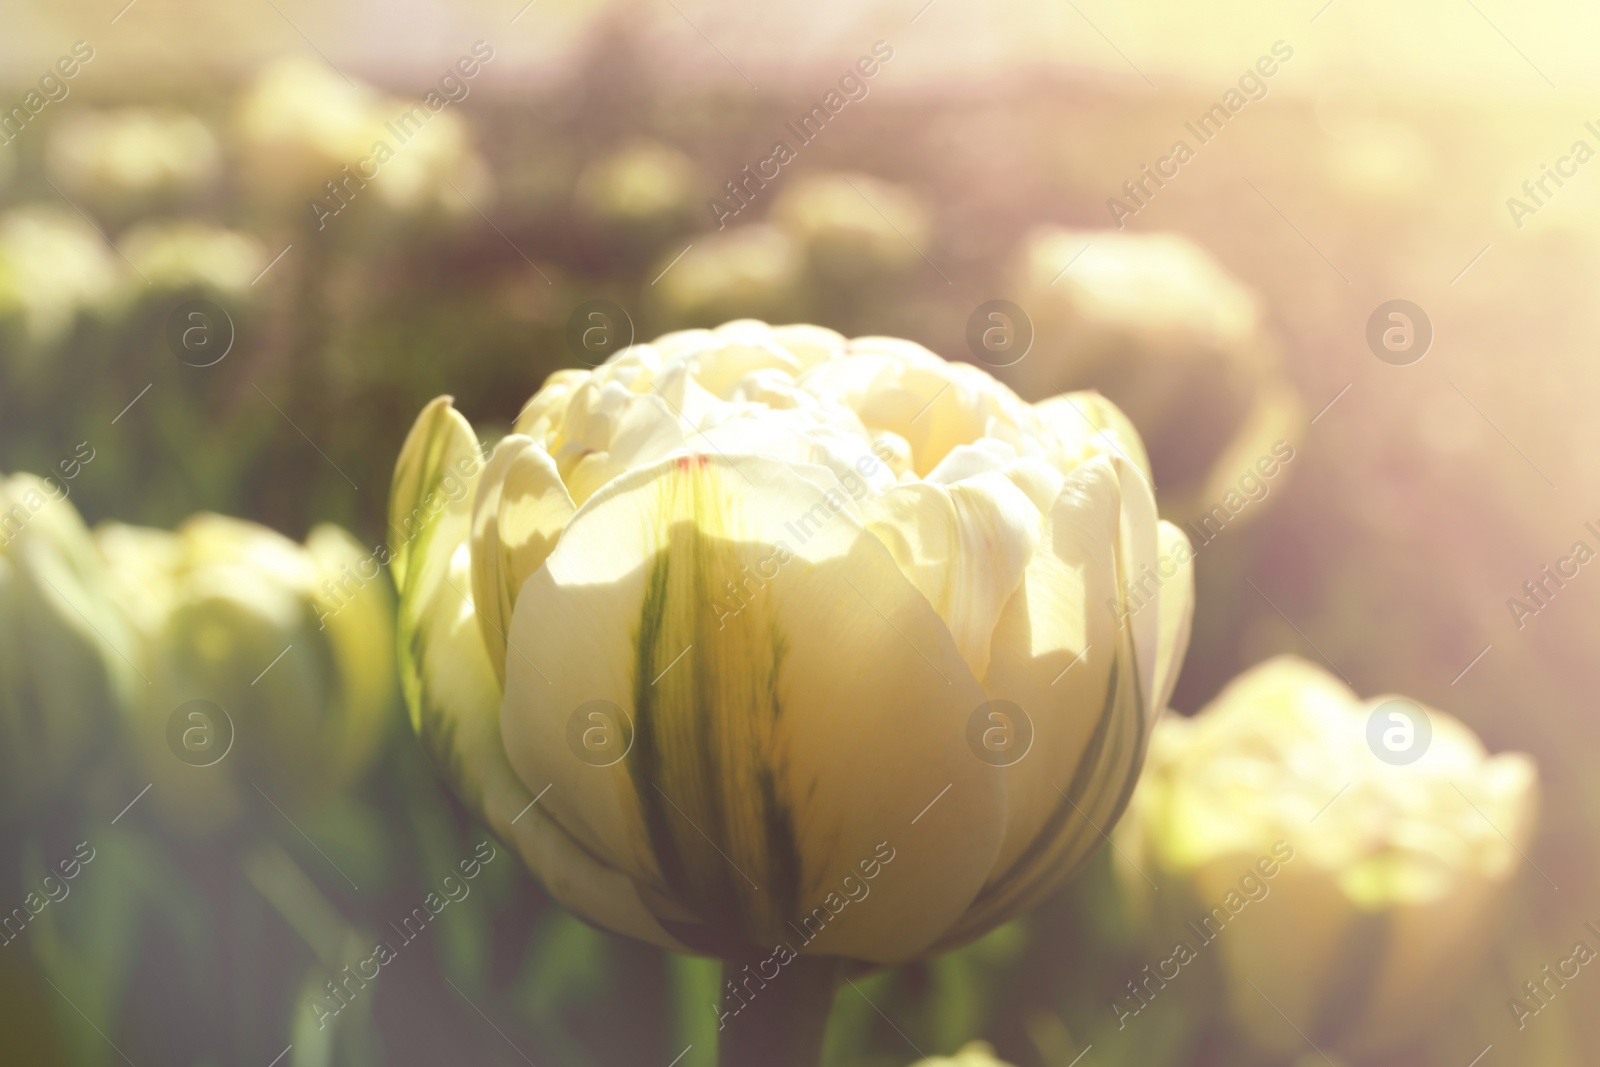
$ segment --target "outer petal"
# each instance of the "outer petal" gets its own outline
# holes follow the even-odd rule
[[[1044,538],[1030,561],[1023,587],[1011,598],[995,630],[985,690],[990,699],[1009,701],[1021,708],[1033,728],[1032,750],[1004,770],[1008,799],[1006,838],[991,877],[971,910],[940,944],[949,948],[1033,907],[1062,883],[1100,843],[1125,807],[1142,763],[1150,727],[1158,609],[1131,612],[1123,575],[1154,559],[1155,527],[1152,504],[1142,474],[1120,459],[1098,457],[1070,473],[1047,519]],[[1152,651],[1146,666],[1137,650],[1142,642]]]
[[[644,907],[628,876],[595,860],[532,803],[534,796],[512,772],[500,740],[497,712],[501,691],[483,642],[471,594],[472,580],[468,535],[470,494],[447,487],[447,478],[461,477],[469,488],[477,479],[478,447],[465,420],[442,397],[423,411],[408,438],[397,471],[391,507],[394,528],[412,532],[394,556],[394,571],[401,595],[399,639],[403,678],[412,720],[427,749],[457,793],[504,840],[511,841],[554,898],[574,912],[616,930],[668,948],[681,949]]]
[[[1121,621],[1129,633],[1137,658],[1144,729],[1147,735],[1163,708],[1154,701],[1161,649],[1161,614],[1159,606],[1164,590],[1158,564],[1160,529],[1153,487],[1146,473],[1120,454],[1110,458],[1121,486],[1117,549],[1117,567],[1124,614]]]
[[[452,524],[432,521],[444,511],[448,519],[462,517],[483,460],[470,424],[452,406],[452,397],[442,396],[429,403],[418,416],[402,448],[391,484],[389,519],[395,545],[391,570],[402,597],[421,574],[411,568],[427,559],[432,538],[442,529],[447,537],[455,529]]]
[[[552,458],[530,437],[513,434],[501,440],[484,472],[474,500],[472,512],[472,590],[485,645],[497,679],[503,684],[505,672],[506,637],[517,592],[525,578],[545,561],[575,509]]]
[[[647,898],[695,947],[723,953],[785,940],[800,951],[882,962],[905,960],[925,950],[966,908],[986,876],[997,850],[1004,806],[998,774],[966,750],[966,722],[984,698],[945,627],[876,538],[860,527],[831,473],[756,457],[684,456],[627,474],[581,508],[552,556],[521,591],[512,626],[507,685],[500,721],[512,764],[529,788],[555,782],[542,807],[596,855],[648,884]],[[568,741],[585,727],[601,700],[627,713],[635,731],[625,759],[599,768]],[[871,867],[870,899],[849,902]]]

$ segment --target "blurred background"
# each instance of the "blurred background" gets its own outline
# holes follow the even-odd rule
[[[54,515],[64,494],[94,534],[95,560],[43,573],[109,591],[104,619],[69,598],[62,625],[106,642],[102,684],[51,696],[79,710],[67,738],[26,712],[45,697],[7,689],[0,906],[32,915],[0,947],[0,1039],[11,1062],[38,1064],[682,1064],[714,1063],[717,968],[599,932],[558,909],[504,851],[326,1028],[309,1004],[489,838],[440,786],[405,721],[384,632],[388,577],[373,586],[374,617],[329,641],[306,605],[384,545],[388,481],[403,435],[426,400],[448,392],[475,426],[506,426],[551,370],[597,363],[626,340],[744,316],[903,337],[989,368],[1029,400],[1096,387],[1128,411],[1148,446],[1164,511],[1198,546],[1195,634],[1173,706],[1192,714],[1243,668],[1284,651],[1329,667],[1365,696],[1398,691],[1461,717],[1491,748],[1527,751],[1542,768],[1542,823],[1502,923],[1466,993],[1413,1041],[1370,1063],[1460,1065],[1593,1063],[1600,978],[1577,978],[1522,1030],[1506,1003],[1600,916],[1597,576],[1544,579],[1600,521],[1600,163],[1600,71],[1591,56],[1600,10],[1569,1],[1440,0],[1394,9],[1356,0],[1243,3],[1218,12],[1159,0],[829,2],[754,6],[699,0],[475,0],[453,4],[71,0],[9,9],[0,57],[0,470],[40,475]],[[1123,1064],[1257,1063],[1201,991],[1169,998],[1161,1024],[1118,1029],[1110,1005],[1151,957],[1123,904],[1109,851],[1059,901],[955,954],[862,981],[872,1000],[841,995],[829,1035],[830,1064],[897,1065],[984,1037],[1016,1065]],[[193,608],[196,655],[268,668],[238,695],[308,709],[303,732],[244,732],[226,795],[168,776],[170,754],[123,742],[119,715],[166,723],[197,677],[139,656],[143,614]],[[213,512],[267,526],[298,596],[246,652],[207,652],[218,611],[203,589],[253,532],[187,519]],[[58,902],[24,903],[82,842],[93,854]],[[17,674],[44,655],[10,603],[3,658]],[[313,712],[325,703],[362,714],[333,737]],[[162,565],[116,564],[147,534]]]

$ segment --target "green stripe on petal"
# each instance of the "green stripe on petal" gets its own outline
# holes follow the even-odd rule
[[[401,595],[398,638],[402,674],[412,721],[426,751],[458,794],[501,840],[511,843],[559,903],[592,921],[672,950],[686,947],[664,930],[641,900],[638,886],[624,873],[602,862],[533,804],[535,793],[518,779],[507,760],[499,727],[500,688],[481,634],[479,615],[472,599],[472,564],[468,542],[471,505],[481,463],[477,442],[465,420],[441,397],[421,413],[404,447],[396,473],[391,504],[392,543],[396,548],[392,570]]]
[[[696,912],[711,919],[739,916],[737,928],[724,931],[730,942],[760,945],[796,915],[800,873],[792,814],[780,797],[777,723],[781,715],[777,682],[783,655],[776,631],[751,625],[725,625],[731,592],[716,587],[762,567],[756,554],[713,532],[721,526],[719,474],[694,461],[661,517],[669,542],[651,564],[639,620],[633,690],[637,735],[629,766],[651,844],[667,885]]]
[[[1030,564],[1024,587],[1007,607],[996,630],[995,657],[984,683],[990,697],[1013,700],[1033,717],[1036,751],[1005,771],[1008,800],[1006,848],[974,908],[940,945],[949,948],[1033,907],[1059,888],[1090,857],[1125,809],[1137,781],[1154,718],[1146,676],[1155,665],[1159,607],[1131,603],[1125,576],[1136,575],[1155,557],[1154,517],[1143,476],[1123,460],[1101,457],[1083,464],[1068,476],[1046,522],[1045,535]],[[1147,663],[1139,658],[1141,638],[1149,643]]]
[[[853,514],[847,495],[828,471],[749,456],[672,458],[626,474],[582,505],[547,562],[524,586],[514,614],[501,725],[512,764],[527,785],[556,782],[542,806],[584,847],[637,879],[647,903],[678,938],[718,954],[787,940],[798,951],[890,963],[918,956],[964,912],[986,877],[998,848],[1004,801],[998,771],[974,758],[965,741],[966,721],[985,700],[942,620]],[[572,719],[599,700],[634,724],[628,757],[600,766],[569,744]],[[863,864],[875,872],[868,900],[849,902],[846,894],[864,888]]]
[[[426,556],[438,515],[466,499],[481,462],[480,450],[469,423],[452,406],[452,397],[442,396],[429,403],[417,417],[402,448],[391,484],[389,513],[390,535],[394,549],[391,571],[398,590],[404,595],[415,560]]]
[[[1131,798],[1148,740],[1141,711],[1143,700],[1137,673],[1132,667],[1131,649],[1124,649],[1112,665],[1104,700],[1092,734],[1065,787],[1056,786],[1056,805],[1022,854],[999,879],[987,885],[965,917],[939,942],[938,951],[947,951],[1035,907],[1060,888],[1083,865],[1103,841]]]
[[[576,509],[551,457],[530,437],[514,434],[501,439],[484,471],[472,507],[472,589],[485,644],[498,681],[504,682],[506,642],[515,601],[524,580],[544,562]]]
[[[459,607],[444,598],[453,595],[445,585],[452,555],[466,539],[470,502],[481,462],[477,441],[465,419],[451,407],[451,397],[434,399],[417,417],[402,449],[392,483],[389,513],[392,576],[398,592],[397,635],[401,680],[413,727],[421,732],[424,688],[425,628],[430,624],[429,615],[439,604],[447,614]]]

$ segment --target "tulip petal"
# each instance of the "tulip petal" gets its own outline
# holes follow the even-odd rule
[[[947,362],[913,342],[870,336],[849,341],[850,358],[817,364],[798,379],[800,385],[823,400],[851,407],[870,430],[895,432],[910,445],[915,472],[925,476],[956,447],[1015,431],[1019,424],[1037,425],[1030,408],[1005,386],[975,366]]]
[[[1122,459],[1101,456],[1073,469],[1047,519],[1044,538],[1031,559],[1024,584],[1007,605],[995,629],[992,658],[983,683],[989,699],[1009,701],[1022,709],[1033,729],[1032,749],[1004,770],[1008,799],[1005,841],[991,877],[968,915],[940,944],[950,948],[1030,908],[1059,886],[1098,846],[1123,809],[1137,779],[1152,718],[1149,708],[1150,686],[1135,647],[1141,629],[1154,644],[1157,609],[1136,610],[1127,598],[1123,575],[1134,568],[1124,558],[1142,544],[1139,562],[1154,559],[1154,517],[1143,475]]]
[[[1033,409],[1037,417],[1053,431],[1059,443],[1058,461],[1066,464],[1068,469],[1098,454],[1112,453],[1127,459],[1149,478],[1151,467],[1143,442],[1133,424],[1119,408],[1097,392],[1090,390],[1057,395],[1036,404]]]
[[[505,674],[506,638],[516,597],[523,581],[544,562],[576,509],[551,458],[532,438],[513,434],[501,440],[484,471],[474,500],[472,519],[472,586],[484,643],[496,676],[503,683]]]
[[[582,506],[544,567],[528,579],[513,618],[508,673],[500,723],[511,763],[528,787],[556,782],[542,806],[589,852],[639,879],[647,902],[675,901],[673,932],[702,951],[739,952],[785,940],[796,950],[886,963],[909,958],[926,948],[971,902],[998,850],[1003,803],[999,776],[965,748],[965,723],[984,697],[944,624],[876,538],[863,529],[830,472],[755,457],[680,456],[625,475]],[[603,727],[617,744],[597,757],[572,738]]]
[[[414,727],[443,775],[469,807],[481,814],[500,838],[512,842],[555,899],[579,915],[669,949],[682,949],[644,906],[630,877],[597,861],[533,804],[534,795],[514,774],[503,750],[498,719],[500,688],[480,628],[481,618],[472,600],[473,570],[468,542],[470,489],[477,483],[478,447],[466,423],[442,397],[422,413],[408,438],[397,471],[391,509],[395,529],[411,538],[396,549],[394,571],[401,594],[399,637],[403,678]],[[446,480],[453,476],[462,479],[462,492]]]
[[[1121,489],[1117,556],[1119,588],[1125,612],[1121,619],[1135,651],[1145,733],[1152,729],[1163,707],[1155,703],[1156,679],[1160,666],[1162,615],[1159,605],[1166,588],[1158,564],[1161,536],[1153,486],[1145,472],[1119,453],[1109,459],[1116,471]]]
[[[471,495],[481,467],[481,454],[469,423],[452,407],[450,396],[436,398],[419,414],[403,446],[391,487],[389,522],[394,541],[390,568],[400,599],[397,622],[402,684],[414,727],[420,731],[419,710],[422,700],[421,649],[416,643],[427,611],[436,601],[455,548],[467,538]]]
[[[515,775],[503,749],[497,712],[501,691],[489,664],[473,603],[455,590],[465,590],[470,579],[468,553],[464,546],[454,554],[441,601],[425,618],[426,631],[417,642],[423,651],[422,673],[425,677],[422,740],[462,799],[481,815],[500,839],[511,842],[554,899],[576,914],[620,932],[675,951],[685,947],[667,933],[642,902],[632,879],[588,853],[534,802],[535,794]]]
[[[905,575],[929,601],[949,628],[970,670],[980,679],[989,669],[991,638],[1000,613],[1020,585],[1040,534],[1040,513],[1026,494],[1002,473],[992,471],[949,486],[925,483],[906,483],[867,503],[867,526],[888,548]]]

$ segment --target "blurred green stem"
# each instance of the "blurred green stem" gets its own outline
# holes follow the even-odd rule
[[[842,969],[839,959],[799,956],[782,965],[775,977],[767,978],[756,963],[724,962],[719,1039],[718,1067],[819,1067],[828,1020]],[[769,957],[761,962],[775,965]]]

